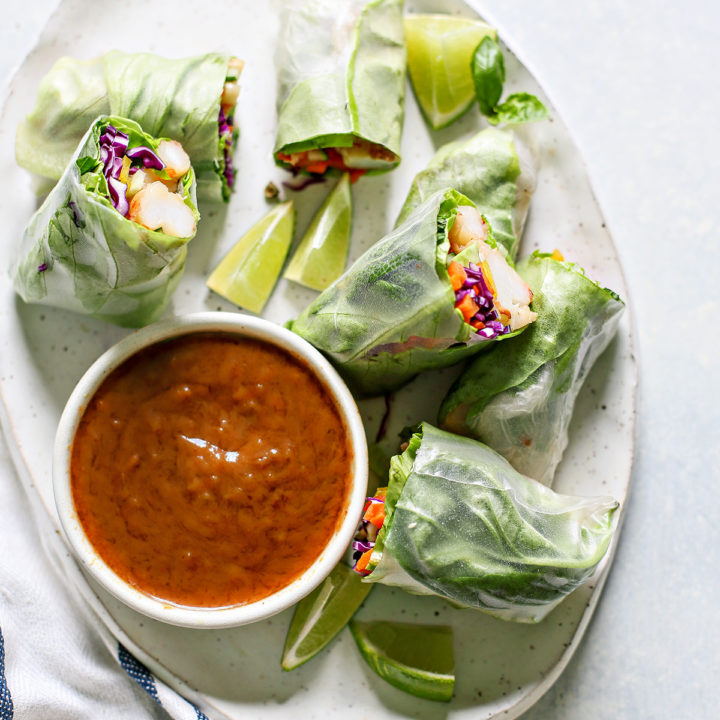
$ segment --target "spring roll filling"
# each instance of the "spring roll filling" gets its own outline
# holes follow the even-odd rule
[[[218,128],[219,140],[223,158],[221,171],[227,183],[229,190],[233,189],[235,178],[235,172],[232,159],[233,147],[236,137],[234,122],[234,114],[240,91],[239,78],[244,66],[244,62],[237,58],[233,57],[229,60],[227,73],[222,94],[218,120]]]
[[[362,517],[355,534],[352,544],[354,565],[352,569],[364,576],[370,574],[371,570],[368,566],[376,543],[378,533],[385,521],[385,500],[387,488],[379,488],[372,497],[367,497]]]
[[[500,252],[487,243],[489,227],[487,222],[477,209],[470,206],[459,206],[457,215],[449,232],[450,250],[448,271],[455,294],[455,307],[478,335],[489,340],[514,331],[534,321],[538,316],[529,310],[532,294],[530,288],[507,262]],[[473,262],[469,257],[476,257],[478,262]]]
[[[181,237],[190,237],[195,231],[195,221],[192,210],[182,200],[180,187],[183,178],[190,169],[190,160],[180,144],[175,141],[160,141],[157,153],[147,146],[129,147],[129,136],[108,123],[103,129],[99,139],[99,153],[108,190],[108,199],[119,214],[152,230],[162,229],[166,234]]]
[[[348,147],[330,147],[306,150],[289,154],[278,151],[276,155],[279,160],[288,165],[291,170],[304,172],[316,175],[324,175],[329,168],[349,173],[351,182],[355,182],[369,170],[385,166],[388,163],[396,163],[399,159],[396,155],[381,145],[355,137],[353,141],[353,145]]]

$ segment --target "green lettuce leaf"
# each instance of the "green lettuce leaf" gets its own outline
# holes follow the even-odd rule
[[[356,137],[381,146],[395,155],[395,161],[377,160],[371,170],[377,172],[391,169],[399,163],[403,121],[406,65],[404,31],[402,21],[403,0],[284,0],[278,4],[282,26],[276,65],[278,69],[278,127],[274,152],[290,153],[324,147],[351,147]]]
[[[446,187],[452,187],[472,200],[486,217],[492,227],[497,242],[505,248],[512,259],[516,256],[530,200],[535,188],[535,171],[533,158],[528,148],[511,134],[494,128],[488,128],[470,138],[445,145],[433,157],[426,168],[416,175],[395,225],[401,225],[414,209],[434,193]]]
[[[460,205],[473,205],[470,200],[452,189],[433,194],[409,216],[406,222],[377,243],[355,262],[350,269],[326,290],[295,320],[287,326],[327,355],[357,393],[367,395],[379,394],[396,389],[424,370],[442,368],[456,363],[493,343],[477,335],[454,307],[455,297],[446,268],[449,243],[447,235]],[[504,340],[522,331],[497,337]],[[487,242],[496,247],[490,234]]]
[[[538,622],[574,589],[591,577],[606,552],[614,530],[614,515],[619,504],[610,498],[590,499],[561,495],[514,470],[505,459],[480,442],[446,433],[424,422],[403,454],[393,461],[386,503],[386,516],[366,581],[396,586],[418,594],[438,595],[459,606],[476,608],[502,619],[523,622]]]
[[[624,305],[614,292],[600,287],[586,276],[578,265],[553,259],[550,255],[537,252],[517,265],[517,271],[530,286],[534,295],[532,307],[539,317],[523,334],[511,342],[499,345],[470,364],[448,392],[439,410],[439,424],[446,429],[479,438],[507,458],[517,470],[550,486],[568,440],[568,429],[576,397],[592,365],[614,336]]]
[[[182,59],[169,59],[146,53],[130,54],[115,50],[93,60],[83,61],[66,57],[59,60],[41,82],[33,110],[18,128],[16,139],[16,159],[19,165],[37,174],[56,180],[61,176],[71,156],[90,125],[100,115],[122,116],[134,120],[150,135],[178,140],[189,155],[197,177],[198,195],[204,200],[229,199],[229,190],[223,172],[225,161],[218,133],[220,102],[227,73],[229,56],[217,53]]]
[[[100,159],[99,138],[108,123],[129,135],[129,147],[144,145],[154,150],[164,138],[153,138],[131,120],[111,116],[97,119],[86,132],[58,183],[26,227],[11,273],[16,292],[27,302],[45,304],[72,310],[123,326],[135,327],[149,324],[161,315],[182,275],[189,238],[181,238],[150,230],[122,216],[112,207]],[[183,179],[182,196],[186,205],[191,208],[197,221],[199,217],[196,206],[194,174],[192,168]]]

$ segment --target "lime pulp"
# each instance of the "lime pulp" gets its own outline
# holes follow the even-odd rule
[[[455,121],[474,103],[475,91],[470,67],[474,50],[484,37],[490,36],[496,39],[496,30],[480,20],[450,15],[419,14],[405,16],[404,23],[407,47],[408,71],[417,100],[426,119],[433,129],[443,128]]]
[[[361,576],[341,561],[320,586],[298,603],[287,634],[281,663],[284,670],[295,669],[312,658],[325,648],[338,633],[346,625],[365,599],[372,588],[371,584],[362,582]]]
[[[447,702],[451,700],[454,687],[454,662],[452,629],[448,626],[407,624],[382,621],[369,622],[351,621],[350,628],[361,654],[370,667],[382,678],[399,689],[421,698]]]
[[[261,312],[276,284],[292,240],[295,222],[295,211],[291,200],[277,206],[256,223],[231,249],[214,270],[206,282],[209,288],[237,305],[257,313]]]

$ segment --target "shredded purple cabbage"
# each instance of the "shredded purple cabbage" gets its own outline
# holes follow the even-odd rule
[[[127,156],[132,160],[138,160],[147,168],[162,170],[166,165],[150,148],[143,146],[128,149],[129,136],[108,124],[99,139],[100,159],[103,164],[103,173],[107,181],[110,198],[114,208],[125,217],[130,209],[126,194],[128,187],[119,178],[123,165],[123,158]],[[71,205],[76,224],[79,224],[77,209]],[[130,167],[129,173],[134,174],[138,169]]]
[[[498,314],[494,308],[494,295],[489,288],[480,268],[472,262],[465,269],[467,277],[462,287],[455,292],[456,304],[468,295],[480,308],[472,319],[483,323],[485,327],[476,330],[477,334],[486,339],[492,339],[510,332],[510,327],[500,322]]]
[[[372,523],[366,520],[361,519],[356,530],[352,544],[354,566],[353,569],[356,569],[357,562],[364,553],[375,547],[379,529]],[[367,497],[365,501],[373,504],[384,503],[386,500],[374,497]],[[357,571],[363,574],[369,574],[366,572]],[[365,514],[366,510],[362,513]]]
[[[139,146],[126,151],[124,154],[132,160],[140,160],[146,168],[157,170],[161,170],[165,167],[165,163],[160,159],[156,153],[146,146]]]
[[[121,215],[126,216],[129,209],[129,203],[126,196],[127,186],[116,177],[110,176],[107,179],[111,200],[115,208]]]
[[[74,201],[69,201],[68,206],[73,214],[73,218],[74,224],[78,227],[83,227],[83,222],[81,214],[78,205]]]
[[[40,273],[44,272],[48,269],[48,265],[44,262],[37,266],[37,272]]]
[[[300,191],[311,185],[318,183],[325,183],[325,175],[302,175],[304,176],[299,176],[292,181],[283,181],[282,183],[283,187],[296,191]],[[297,175],[297,172],[293,173]]]
[[[226,117],[221,105],[218,119],[219,135],[224,142],[223,149],[224,164],[223,173],[229,188],[232,189],[235,181],[235,173],[232,160],[232,154],[233,132],[231,127],[233,120],[232,115]]]

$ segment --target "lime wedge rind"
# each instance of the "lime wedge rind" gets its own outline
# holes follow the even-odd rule
[[[349,174],[345,173],[326,199],[316,214],[294,253],[284,273],[285,278],[315,290],[322,291],[330,285],[344,272],[348,254],[351,232],[353,208]]]
[[[347,624],[368,595],[373,585],[362,582],[362,577],[341,561],[320,586],[298,603],[287,633],[281,664],[283,670],[290,671],[304,664],[323,650]]]
[[[474,86],[470,68],[472,55],[479,42],[487,35],[497,38],[496,30],[480,20],[456,16],[436,14],[407,15],[404,20],[408,57],[408,72],[416,99],[426,121],[433,129],[438,130],[450,125],[471,108],[475,99]]]
[[[361,655],[373,671],[390,684],[403,691],[428,700],[450,702],[454,689],[454,658],[452,646],[452,629],[446,626],[428,625],[415,625],[382,621],[366,622],[351,620],[350,628]]]
[[[205,283],[212,290],[237,305],[256,313],[261,313],[278,280],[292,240],[295,223],[295,211],[292,201],[287,201],[274,208],[250,228],[230,250],[213,271]]]

